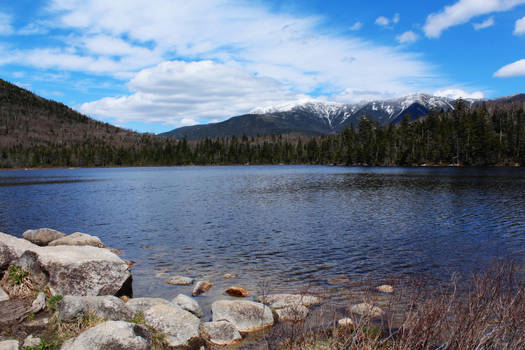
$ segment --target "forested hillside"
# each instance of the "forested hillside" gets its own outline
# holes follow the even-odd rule
[[[0,168],[25,167],[82,166],[159,165],[261,164],[325,164],[390,166],[441,165],[487,166],[496,165],[525,165],[525,128],[524,95],[472,106],[459,100],[452,111],[431,111],[428,116],[412,121],[407,114],[399,124],[383,126],[370,118],[362,118],[357,125],[348,128],[336,135],[313,137],[290,135],[276,135],[260,137],[230,137],[195,141],[179,140],[148,134],[141,134],[96,121],[80,114],[62,104],[44,99],[4,81],[0,81]]]

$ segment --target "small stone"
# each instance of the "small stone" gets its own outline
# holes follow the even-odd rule
[[[5,341],[0,341],[0,350],[18,350],[19,348],[19,342],[16,340],[7,340]]]
[[[223,275],[223,278],[228,279],[230,279],[234,277],[234,275],[229,273],[227,273]]]
[[[378,286],[377,289],[379,292],[386,293],[393,293],[394,291],[394,290],[393,286],[389,285],[380,285],[382,286]]]
[[[213,302],[212,307],[213,321],[229,321],[236,327],[239,332],[245,333],[258,331],[274,324],[273,315],[271,309],[263,304],[245,300],[220,300]]]
[[[245,289],[240,287],[232,286],[233,287],[229,287],[226,291],[227,294],[233,297],[247,297],[251,294]]]
[[[62,245],[73,246],[91,246],[101,248],[107,248],[101,241],[98,237],[83,233],[77,232],[69,235],[58,239],[53,241],[48,244],[50,246],[58,246]]]
[[[223,346],[227,345],[231,345],[240,342],[242,339],[241,335],[234,325],[227,321],[218,321],[216,322],[206,322],[201,324],[200,328],[202,337],[209,342],[215,345]]]
[[[194,279],[189,277],[181,276],[171,276],[173,277],[169,277],[166,281],[166,283],[173,285],[191,285],[194,281]]]
[[[26,337],[24,341],[23,346],[24,350],[27,347],[35,348],[39,346],[42,342],[40,338],[38,337],[33,337],[33,335],[30,335]]]
[[[198,317],[202,317],[203,313],[201,308],[196,300],[190,297],[183,294],[180,294],[172,300],[172,303],[177,305],[181,307],[183,309],[192,313]]]
[[[37,297],[33,302],[31,307],[30,310],[31,313],[35,314],[45,309],[46,305],[46,298],[45,293],[41,292],[37,295]]]
[[[338,321],[338,326],[341,327],[353,327],[354,325],[354,323],[352,319],[350,318],[344,318],[339,320]]]
[[[0,302],[4,301],[9,300],[9,296],[0,286]]]
[[[384,315],[384,311],[380,308],[367,303],[359,303],[361,304],[352,305],[350,309],[351,312],[362,316],[368,316],[373,318],[380,317]]]
[[[194,296],[198,296],[203,294],[209,291],[213,286],[213,284],[206,281],[198,281],[196,284],[195,288],[193,290],[192,295]]]
[[[66,234],[52,229],[46,228],[42,228],[35,230],[27,230],[22,234],[22,238],[40,246],[46,246],[51,242],[58,239],[62,238],[66,236]]]
[[[309,309],[301,304],[277,309],[275,311],[278,317],[278,320],[282,322],[288,321],[289,322],[297,322],[305,320],[309,313]]]

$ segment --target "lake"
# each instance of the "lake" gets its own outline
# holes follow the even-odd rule
[[[178,274],[207,279],[217,284],[203,300],[207,303],[222,295],[224,288],[235,283],[255,292],[264,285],[273,290],[292,291],[308,286],[330,290],[341,290],[334,279],[367,280],[380,281],[398,277],[423,275],[430,279],[446,281],[454,271],[468,276],[494,260],[504,259],[525,260],[525,168],[470,169],[464,168],[383,168],[304,166],[221,166],[217,167],[185,167],[24,170],[0,171],[0,231],[20,236],[26,229],[48,227],[67,233],[78,231],[98,236],[106,245],[123,250],[122,258],[137,262],[133,270],[135,296],[154,296],[171,297],[180,292],[189,293],[192,287],[168,286],[160,273]],[[237,275],[232,281],[221,278],[224,273]]]

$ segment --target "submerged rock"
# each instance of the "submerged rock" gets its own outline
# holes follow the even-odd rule
[[[171,304],[168,300],[160,298],[150,298],[144,297],[146,298],[134,298],[127,300],[126,304],[131,310],[133,314],[140,312],[144,312],[150,308],[156,305],[169,305]]]
[[[144,350],[151,349],[151,338],[149,330],[145,327],[137,324],[120,321],[107,321],[85,331],[75,338],[66,341],[61,348],[64,350],[104,350],[108,349],[123,350]]]
[[[176,275],[178,276],[173,276],[166,279],[166,283],[173,285],[189,285],[193,284],[194,280],[193,278],[182,276],[180,276]]]
[[[201,332],[201,336],[207,341],[215,345],[223,346],[227,345],[231,345],[240,342],[242,339],[241,335],[235,326],[231,323],[227,321],[218,321],[216,322],[206,322],[201,324],[200,328]]]
[[[188,347],[200,341],[200,334],[199,329],[200,321],[196,316],[189,312],[184,310],[176,305],[163,305],[159,304],[152,307],[145,312],[144,316],[146,323],[157,330],[166,334],[166,340],[170,347]]]
[[[177,305],[181,307],[183,309],[192,313],[198,317],[202,317],[203,313],[201,308],[196,300],[190,297],[183,294],[180,294],[172,300],[172,303]]]
[[[374,306],[368,303],[362,303],[354,305],[353,304],[350,308],[351,312],[362,316],[366,316],[374,318],[383,316],[384,315],[384,311],[380,308],[376,306]]]
[[[228,279],[230,279],[236,276],[232,275],[234,274],[227,273],[223,275],[223,278]]]
[[[250,301],[240,300],[222,300],[213,302],[212,307],[213,321],[216,322],[225,320],[231,322],[239,331],[244,333],[257,331],[273,325],[274,323],[273,315],[271,309],[263,304]]]
[[[34,230],[27,230],[22,234],[22,238],[40,246],[46,246],[51,242],[66,236],[67,235],[63,233],[49,228],[42,228]]]
[[[339,320],[338,321],[338,326],[341,327],[353,327],[354,325],[354,323],[352,319],[350,318],[344,318]]]
[[[320,303],[321,299],[318,297],[310,295],[292,294],[271,294],[264,297],[259,297],[258,299],[259,301],[269,305],[274,309],[278,309],[292,306],[297,305],[301,305],[306,307]]]
[[[379,292],[386,293],[393,293],[394,291],[394,290],[393,286],[389,285],[380,285],[382,286],[378,286],[377,289]]]
[[[192,293],[192,296],[198,296],[203,294],[209,291],[213,286],[213,284],[206,281],[198,281],[195,286]]]
[[[94,313],[99,317],[111,320],[129,320],[133,318],[134,314],[130,307],[120,299],[114,296],[77,296],[65,295],[61,301],[58,308],[60,321],[71,321],[78,317],[88,313]]]
[[[240,287],[232,286],[233,287],[229,287],[226,291],[227,294],[234,297],[247,297],[251,294],[245,289]]]
[[[101,241],[98,237],[83,233],[76,232],[66,236],[53,241],[49,243],[49,246],[58,246],[62,245],[71,246],[91,246],[101,248],[107,248]]]

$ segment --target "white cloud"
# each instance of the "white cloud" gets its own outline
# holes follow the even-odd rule
[[[514,34],[517,35],[521,35],[525,34],[525,16],[517,20],[515,24]]]
[[[388,26],[390,24],[390,20],[386,17],[385,16],[381,16],[376,19],[375,24],[382,26]]]
[[[13,30],[13,28],[11,25],[11,18],[8,14],[2,13],[0,11],[0,35],[8,35],[12,34]]]
[[[396,13],[392,19],[392,23],[395,24],[397,24],[400,20],[400,14],[398,13]]]
[[[521,76],[525,76],[525,59],[522,59],[512,63],[504,66],[494,73],[494,76],[500,78],[504,78]]]
[[[236,63],[224,64],[208,61],[189,62],[179,61],[171,61],[162,63],[152,68],[142,70],[128,83],[128,87],[133,93],[129,96],[104,98],[100,100],[82,104],[79,108],[81,112],[91,115],[116,118],[118,123],[123,123],[131,121],[141,121],[158,122],[175,126],[183,126],[196,124],[203,121],[210,122],[249,112],[255,106],[265,104],[277,104],[289,101],[306,98],[306,96],[292,93],[282,84],[270,78],[258,77],[239,68]]]
[[[525,0],[460,0],[452,5],[444,7],[444,9],[437,13],[430,14],[427,18],[423,29],[427,37],[432,38],[439,38],[443,31],[451,27],[469,22],[472,18],[490,13],[510,10],[516,6],[525,3]]]
[[[434,92],[434,96],[446,97],[454,99],[462,98],[465,99],[483,99],[484,97],[484,93],[480,91],[468,92],[464,90],[456,88],[445,88],[447,89],[438,90]]]
[[[494,17],[492,16],[490,17],[484,21],[479,23],[473,23],[473,27],[475,30],[479,30],[487,28],[492,26],[495,24]]]
[[[417,34],[412,31],[409,30],[400,35],[396,36],[397,41],[402,44],[408,44],[413,43],[417,41],[419,37]]]
[[[356,22],[350,27],[349,26],[349,30],[353,31],[357,31],[361,29],[363,27],[363,23],[358,21]]]

